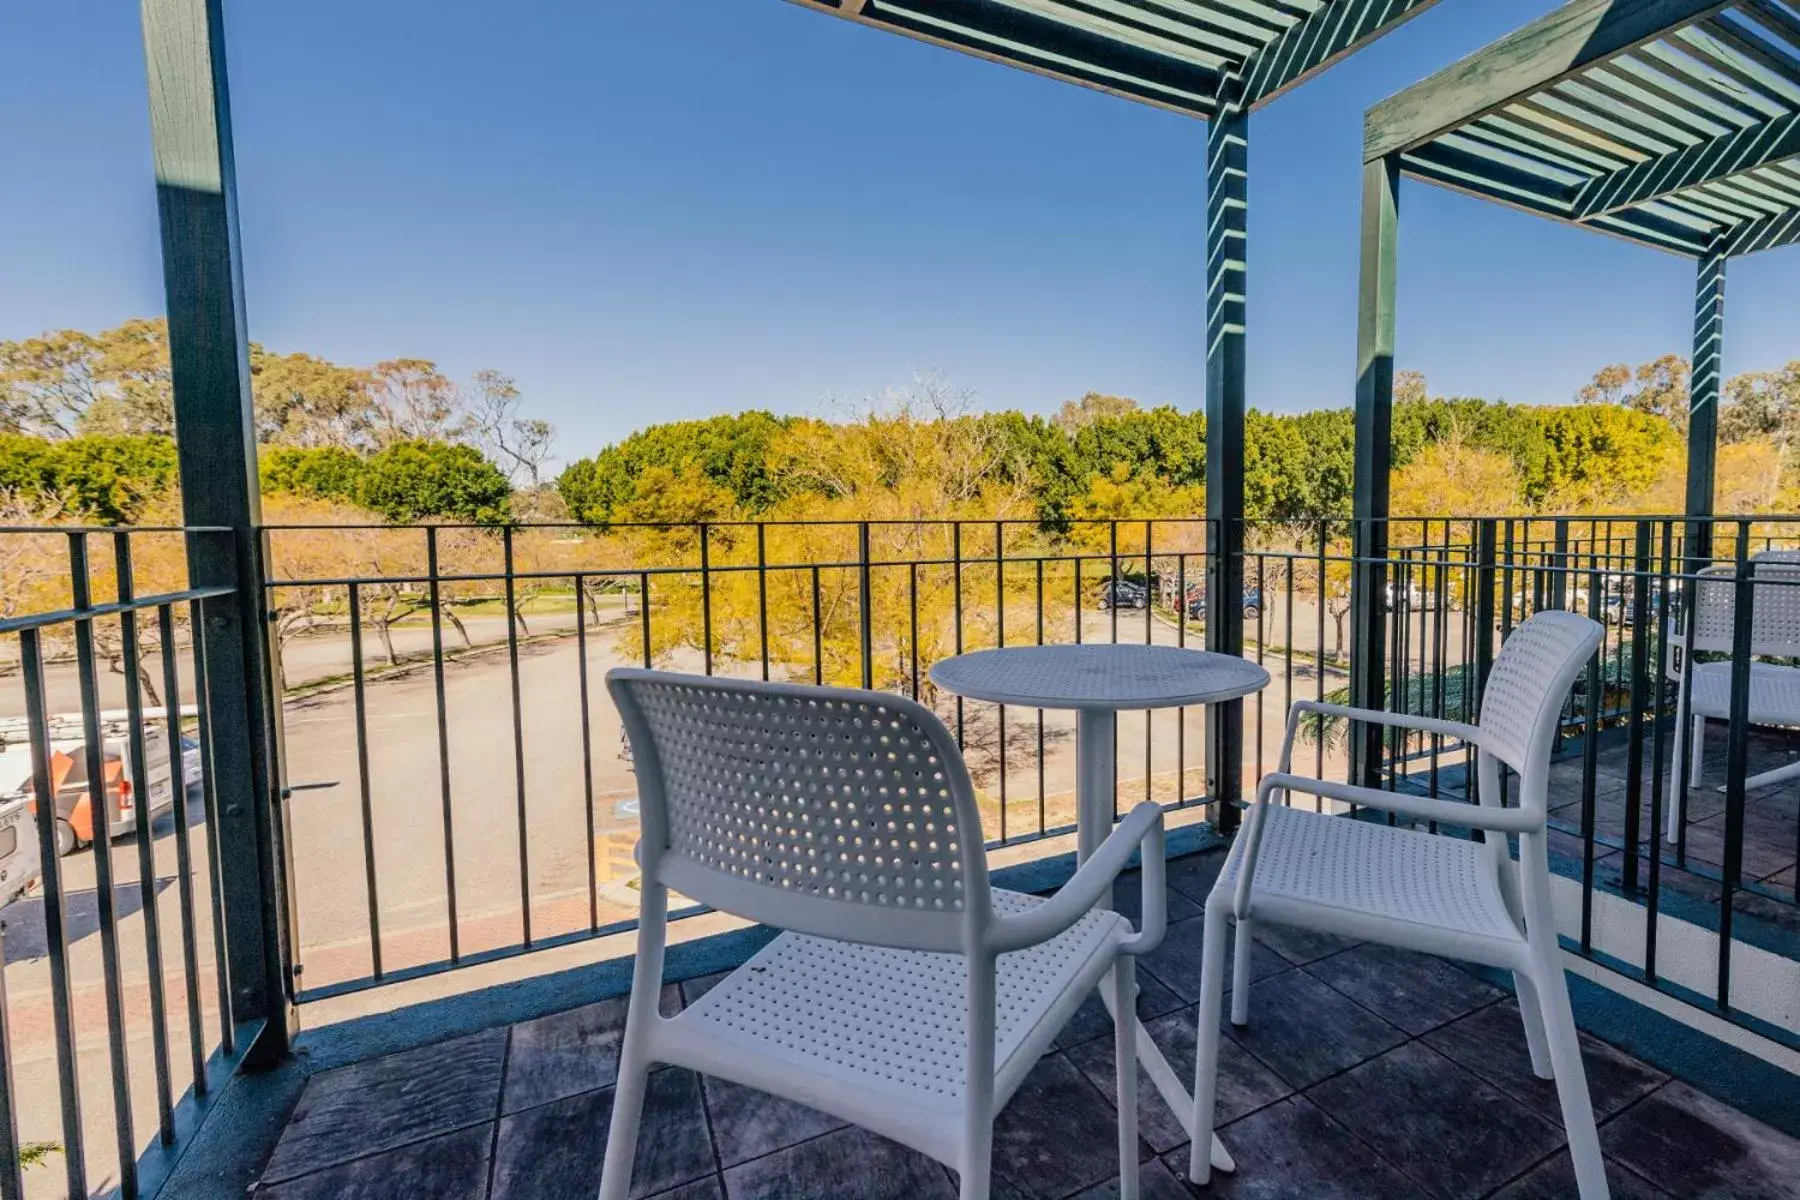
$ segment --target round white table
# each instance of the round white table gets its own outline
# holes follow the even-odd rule
[[[1240,657],[1170,646],[1094,644],[1010,647],[972,652],[940,661],[929,670],[932,681],[943,690],[970,699],[1031,708],[1074,711],[1077,715],[1077,860],[1082,863],[1112,831],[1115,805],[1115,713],[1228,702],[1261,691],[1271,680],[1265,669]],[[1191,1124],[1193,1097],[1140,1024],[1135,1032],[1139,1058],[1171,1109]],[[1210,1156],[1216,1169],[1231,1171],[1235,1165],[1215,1134]]]

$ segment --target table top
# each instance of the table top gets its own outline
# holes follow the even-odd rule
[[[977,700],[1046,709],[1133,710],[1208,704],[1239,698],[1267,687],[1271,677],[1261,666],[1239,657],[1171,646],[1114,644],[1009,647],[978,651],[939,661],[929,669],[932,681],[948,692]]]

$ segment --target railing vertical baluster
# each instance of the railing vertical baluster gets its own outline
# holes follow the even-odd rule
[[[1642,835],[1641,822],[1642,773],[1644,752],[1644,712],[1648,704],[1650,524],[1640,519],[1636,524],[1632,566],[1631,617],[1632,640],[1630,662],[1630,713],[1628,719],[1627,773],[1623,886],[1630,892],[1638,888],[1639,844]]]
[[[1603,694],[1605,687],[1605,649],[1603,637],[1585,671],[1586,701],[1582,766],[1582,896],[1580,926],[1580,947],[1584,956],[1592,952],[1592,936],[1595,848],[1597,813],[1597,762]],[[1590,619],[1602,615],[1595,612],[1598,596],[1599,576],[1590,557],[1588,596]]]
[[[1673,632],[1670,622],[1670,576],[1673,565],[1674,523],[1665,519],[1661,524],[1656,603],[1652,615],[1657,627],[1656,696],[1655,721],[1652,727],[1652,764],[1647,893],[1645,903],[1644,977],[1652,985],[1657,980],[1657,922],[1660,899],[1662,855],[1661,843],[1665,804],[1664,788],[1666,707],[1668,691],[1663,674],[1671,650],[1666,641]],[[1683,736],[1678,724],[1673,731],[1676,737]]]
[[[640,610],[641,665],[646,668],[653,666],[650,576],[648,571],[639,571],[638,576]]]
[[[192,873],[193,869],[189,832],[188,783],[184,760],[179,669],[173,614],[170,604],[158,605],[158,638],[162,669],[164,710],[170,748],[169,771],[177,868],[177,887],[184,980],[185,1013],[189,1031],[190,1064],[194,1094],[203,1097],[207,1092],[204,1035],[200,995],[198,953]]]
[[[51,772],[51,750],[40,632],[34,628],[21,631],[19,645],[31,758],[33,796],[39,845],[44,934],[49,960],[51,1007],[60,1097],[64,1172],[69,1197],[87,1197],[85,1135],[80,1095],[73,995],[69,967],[69,933],[56,826],[57,800]]]
[[[1327,587],[1329,525],[1322,519],[1317,525],[1318,541],[1316,587],[1315,698],[1322,703],[1326,694],[1324,685],[1326,657],[1325,648],[1327,610],[1329,601]],[[1322,734],[1315,738],[1315,778],[1324,778],[1325,738]],[[1323,808],[1322,798],[1314,797],[1315,812]]]
[[[212,923],[221,1048],[228,1056],[236,1053],[236,1033],[232,1007],[232,966],[226,943],[226,919],[224,910],[218,793],[210,699],[211,683],[207,667],[206,626],[202,601],[190,601],[191,652],[197,711],[197,730],[202,766],[202,798]]]
[[[358,794],[362,833],[366,900],[373,974],[378,980],[384,975],[373,813],[373,802],[368,744],[366,693],[360,584],[352,582],[347,589],[352,660],[353,700],[359,790]]]
[[[581,742],[590,932],[598,931],[598,879],[596,815],[595,806],[587,632],[587,584],[585,575],[578,573],[574,576],[577,614],[577,647],[579,716],[581,727]]]
[[[1733,645],[1731,667],[1724,841],[1719,904],[1716,1003],[1721,1012],[1730,1008],[1732,947],[1736,891],[1741,883],[1748,752],[1750,682],[1755,598],[1754,575],[1749,556],[1752,523],[1743,519],[1737,522],[1733,619]],[[1695,612],[1688,611],[1690,625],[1694,624]],[[1687,665],[1692,678],[1693,663]]]
[[[24,1200],[24,1185],[17,1117],[15,1110],[15,1074],[13,1068],[14,1052],[8,1011],[9,1007],[4,971],[0,969],[0,1200]],[[0,967],[4,962],[4,929],[0,926]]]
[[[1187,566],[1187,552],[1181,549],[1177,552],[1176,627],[1177,646],[1185,648],[1189,615],[1189,607],[1186,572]],[[1177,803],[1183,803],[1187,800],[1185,750],[1187,708],[1182,707],[1175,710],[1177,725],[1177,764],[1175,798]]]
[[[710,523],[701,521],[698,526],[698,534],[701,600],[703,671],[708,676],[713,675],[713,632],[711,596],[712,590],[710,555]]]
[[[820,568],[816,564],[810,568],[812,630],[813,638],[813,681],[816,686],[824,683],[823,629],[822,593]],[[707,671],[710,675],[710,664]]]
[[[1153,642],[1153,626],[1157,589],[1153,587],[1153,533],[1152,522],[1147,520],[1144,524],[1145,540],[1144,548],[1145,570],[1145,618],[1144,639],[1146,646]],[[1145,710],[1143,714],[1144,728],[1145,801],[1154,800],[1154,781],[1153,740],[1154,710]]]
[[[518,624],[514,527],[508,524],[502,531],[504,591],[507,614],[507,643],[514,769],[520,901],[523,945],[529,948],[533,942],[530,873],[530,846],[524,742],[524,727],[517,628]],[[711,674],[709,657],[707,674]]]
[[[452,963],[461,961],[454,841],[454,821],[449,746],[445,668],[442,626],[442,603],[439,561],[438,527],[429,526],[426,530],[428,586],[432,617],[433,660],[439,764],[440,799],[446,897],[446,914],[449,950]],[[511,611],[507,615],[510,631]]]
[[[910,663],[911,698],[921,700],[921,665],[919,647],[919,621],[918,606],[919,566],[916,562],[908,566],[909,655]]]
[[[996,590],[996,647],[1006,646],[1005,621],[1005,595],[1004,521],[995,521],[993,529]],[[1001,842],[1007,841],[1007,761],[1006,706],[1000,703],[997,707],[999,830]]]
[[[1047,797],[1046,790],[1047,774],[1045,757],[1046,741],[1044,709],[1039,708],[1036,713],[1037,741],[1038,831],[1041,836],[1047,830]],[[1036,617],[1035,636],[1036,644],[1043,645],[1045,632],[1044,603],[1044,560],[1040,553],[1035,562],[1035,599]]]
[[[760,520],[756,524],[756,566],[758,598],[759,651],[762,680],[770,680],[770,668],[766,536],[766,523]],[[916,698],[917,689],[915,685],[914,692]]]
[[[127,717],[125,762],[129,767],[130,795],[138,871],[138,891],[145,946],[153,1070],[160,1142],[168,1146],[175,1138],[160,916],[154,846],[152,787],[145,741],[137,615],[129,606],[119,613],[120,663],[123,672]],[[135,601],[134,568],[130,532],[118,529],[113,535],[117,600],[123,606]],[[168,747],[172,758],[179,752],[173,740]]]
[[[962,522],[954,521],[952,525],[953,636],[953,653],[959,655],[963,653],[964,643]],[[965,701],[959,694],[954,701],[957,746],[961,749],[965,746]]]
[[[84,741],[83,749],[93,841],[92,845],[101,952],[120,1192],[123,1197],[136,1196],[136,1145],[134,1137],[117,934],[116,888],[111,853],[111,808],[106,787],[105,752],[96,681],[92,608],[86,534],[77,531],[69,534],[70,562],[80,700]]]
[[[859,644],[862,688],[871,690],[874,686],[873,663],[873,593],[871,555],[870,521],[862,521],[859,525]]]

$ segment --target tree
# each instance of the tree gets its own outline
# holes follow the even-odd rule
[[[1665,420],[1639,411],[1607,405],[1581,404],[1531,409],[1543,428],[1548,454],[1543,481],[1536,495],[1527,494],[1528,501],[1563,512],[1606,511],[1644,493],[1682,452],[1681,438]]]
[[[471,446],[434,441],[398,441],[369,458],[364,466],[359,491],[359,502],[391,522],[414,522],[429,518],[446,518],[492,525],[508,520],[511,488],[504,474]]]
[[[663,467],[678,475],[692,466],[732,494],[736,503],[748,512],[764,512],[783,496],[771,465],[771,444],[793,421],[760,411],[751,412],[649,426],[591,458],[570,463],[555,483],[572,519],[599,526],[616,519],[615,510],[635,499],[638,479],[648,468]]]
[[[1454,428],[1448,437],[1428,446],[1406,466],[1395,472],[1390,485],[1390,511],[1393,516],[1501,516],[1519,511],[1519,478],[1514,463],[1506,456],[1472,446]]]
[[[263,493],[285,493],[306,498],[354,502],[361,493],[367,460],[340,445],[305,448],[297,446],[274,446],[266,449],[258,456]]]
[[[547,420],[520,418],[522,398],[513,378],[496,371],[483,369],[473,376],[473,388],[467,399],[468,418],[473,437],[489,458],[502,468],[514,487],[525,490],[528,496],[535,496],[543,486],[542,472],[549,459],[555,433],[554,428]]]
[[[1685,431],[1688,418],[1690,365],[1686,359],[1676,354],[1666,354],[1633,370],[1625,364],[1612,364],[1599,370],[1588,383],[1578,390],[1576,398],[1582,404],[1617,405],[1664,419],[1680,431]]]
[[[1800,358],[1776,370],[1743,373],[1728,380],[1724,390],[1724,404],[1719,415],[1718,431],[1721,442],[1730,444],[1766,438],[1785,450],[1792,440],[1796,424],[1800,422]]]
[[[1125,417],[1140,410],[1134,399],[1089,391],[1078,400],[1064,400],[1052,420],[1055,425],[1067,433],[1072,434],[1099,419]]]
[[[374,446],[381,450],[400,442],[451,442],[466,433],[466,421],[459,417],[460,399],[454,384],[431,361],[419,359],[399,359],[380,362],[369,373],[370,433]]]
[[[91,335],[67,329],[16,342],[0,342],[0,432],[51,438],[69,436],[98,393],[98,345]]]
[[[258,437],[265,444],[308,448],[367,449],[373,445],[375,420],[372,392],[375,383],[369,371],[346,367],[303,353],[275,354],[252,342],[250,349],[251,380]]]

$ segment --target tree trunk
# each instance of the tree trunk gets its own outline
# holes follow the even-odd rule
[[[461,638],[466,649],[471,649],[473,645],[472,639],[464,623],[457,614],[453,606],[447,604],[442,606],[442,613],[451,623]]]

